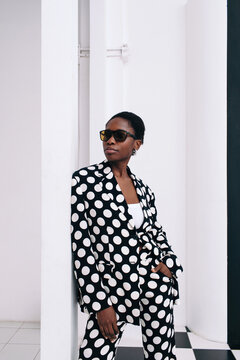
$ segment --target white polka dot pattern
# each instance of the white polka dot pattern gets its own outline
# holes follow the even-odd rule
[[[99,330],[97,320],[93,313],[89,318],[87,323],[85,335],[79,350],[79,360],[86,360],[92,349],[92,358],[97,360],[106,359],[111,359],[115,358],[116,348],[122,336],[126,322],[132,322],[134,318],[138,317],[140,321],[142,333],[144,356],[145,359],[166,359],[176,360],[175,349],[175,342],[173,320],[173,308],[172,281],[168,281],[167,285],[168,289],[166,293],[159,294],[160,289],[156,287],[151,294],[148,290],[151,281],[151,267],[147,266],[145,275],[140,275],[141,283],[140,290],[139,309],[132,309],[132,315],[128,314],[125,321],[120,320],[120,314],[127,311],[129,300],[125,298],[125,305],[121,304],[115,307],[117,322],[119,333],[116,341],[112,342],[104,338]],[[160,295],[163,299],[160,305],[158,298]],[[112,303],[117,304],[117,299]]]
[[[71,206],[71,232],[74,273],[77,281],[79,302],[83,312],[94,313],[113,305],[119,311],[120,319],[135,323],[139,316],[139,300],[140,294],[139,285],[144,280],[140,279],[140,270],[144,275],[144,267],[151,263],[156,265],[161,261],[167,265],[175,277],[172,292],[176,301],[179,296],[176,277],[178,272],[183,271],[181,266],[167,241],[166,234],[158,223],[154,194],[151,189],[132,173],[128,166],[127,169],[135,187],[144,213],[144,221],[140,228],[136,229],[126,202],[108,161],[104,159],[102,163],[83,168],[74,172],[72,179]],[[151,278],[148,284],[149,296],[157,289],[167,293],[167,287],[164,282],[159,288],[159,280],[164,281],[160,274],[154,274],[156,278]],[[139,258],[139,244],[143,249]],[[158,294],[158,304],[162,304],[162,300]],[[139,267],[139,260],[143,267]]]

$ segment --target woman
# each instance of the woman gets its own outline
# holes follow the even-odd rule
[[[115,115],[107,122],[105,130],[100,131],[100,137],[103,142],[103,148],[106,158],[103,162],[74,171],[72,182],[72,247],[74,263],[74,272],[78,286],[79,301],[81,310],[89,314],[85,335],[79,351],[79,359],[103,360],[111,360],[115,358],[116,346],[119,342],[126,323],[141,325],[145,359],[176,359],[174,353],[175,349],[173,315],[173,305],[178,298],[178,290],[177,277],[182,268],[167,241],[166,234],[158,223],[154,194],[149,187],[133,174],[127,165],[130,159],[143,144],[145,127],[141,118],[131,112],[122,112]]]

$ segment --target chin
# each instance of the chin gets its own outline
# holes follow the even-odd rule
[[[117,154],[105,154],[105,156],[107,159],[107,160],[111,161],[115,160],[119,160],[117,156],[115,155]]]

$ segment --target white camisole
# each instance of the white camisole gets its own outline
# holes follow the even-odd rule
[[[132,215],[136,229],[137,229],[142,225],[144,218],[143,212],[142,209],[140,202],[138,203],[128,204],[129,212]]]

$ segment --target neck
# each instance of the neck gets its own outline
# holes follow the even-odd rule
[[[129,159],[125,160],[124,160],[116,162],[110,162],[112,170],[113,173],[116,178],[123,178],[128,177],[127,168],[127,166]]]

